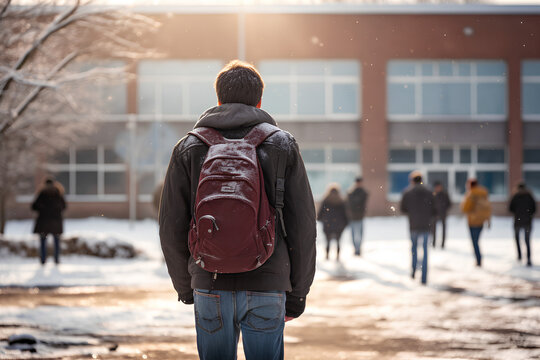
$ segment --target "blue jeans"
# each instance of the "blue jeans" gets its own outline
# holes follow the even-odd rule
[[[428,254],[428,247],[429,231],[411,231],[410,233],[412,244],[412,277],[414,277],[417,265],[417,252],[418,238],[423,236],[423,250],[422,271],[422,277],[421,281],[424,285],[427,281]]]
[[[246,360],[276,360],[284,358],[284,345],[283,338],[286,296],[284,292],[227,291],[219,290],[207,290],[195,289],[194,294],[194,301],[198,352],[201,360],[219,359],[224,360],[237,358],[237,347],[240,331],[242,332],[243,345]]]
[[[477,266],[481,266],[481,262],[482,258],[480,251],[479,244],[479,238],[483,227],[481,226],[479,227],[469,227],[473,246],[476,259],[477,263]]]
[[[46,242],[47,236],[49,234],[40,234],[40,254],[41,264],[45,264],[47,257],[47,246]],[[55,263],[59,264],[60,246],[60,235],[56,234],[53,234],[54,240],[54,255]]]
[[[361,252],[361,247],[363,236],[363,220],[354,220],[350,222],[350,224],[353,244],[355,249],[355,254],[360,256]]]

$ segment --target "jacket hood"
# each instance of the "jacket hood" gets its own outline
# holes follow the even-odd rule
[[[256,107],[238,103],[227,103],[209,109],[202,114],[193,128],[204,127],[209,127],[217,129],[226,130],[254,126],[261,123],[267,123],[276,126],[275,120],[265,111]]]

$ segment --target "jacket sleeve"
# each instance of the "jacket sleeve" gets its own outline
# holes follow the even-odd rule
[[[293,290],[287,294],[286,307],[286,316],[297,317],[301,315],[305,308],[305,299],[309,291],[315,274],[316,254],[316,221],[314,201],[305,168],[296,143],[293,139],[287,160],[287,168],[285,178],[285,190],[283,214],[287,236],[285,240],[288,246],[291,269],[290,279]]]
[[[43,196],[40,192],[38,196],[32,204],[31,209],[38,212],[41,210],[43,201]]]
[[[191,217],[190,204],[190,186],[189,173],[181,160],[181,156],[178,144],[173,151],[164,182],[159,213],[159,230],[161,246],[167,266],[169,274],[172,280],[175,290],[177,291],[179,300],[187,304],[193,304],[193,295],[191,287],[191,277],[188,271],[188,265],[190,254],[188,246],[188,235]]]
[[[536,212],[537,211],[536,202],[533,196],[531,195],[530,194],[531,206],[531,215],[534,215]]]
[[[407,193],[404,193],[401,200],[400,205],[400,211],[405,214],[407,214],[408,211],[407,206],[407,201],[408,203],[407,196],[408,198]]]
[[[473,203],[473,198],[470,193],[468,194],[467,194],[461,206],[462,212],[467,213],[471,212],[473,209],[474,204]]]
[[[509,203],[508,210],[509,212],[514,213],[515,211],[515,196],[513,196],[510,201]]]

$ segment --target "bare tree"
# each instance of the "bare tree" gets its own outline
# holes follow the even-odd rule
[[[148,17],[108,7],[100,7],[74,0],[70,6],[61,6],[46,0],[38,0],[29,5],[14,5],[11,0],[0,0],[0,233],[4,232],[7,213],[8,200],[12,199],[17,185],[22,179],[31,177],[36,168],[36,163],[43,160],[45,156],[66,146],[89,129],[89,112],[93,110],[95,119],[96,107],[88,106],[89,93],[81,83],[113,78],[125,78],[125,70],[97,67],[83,71],[75,64],[96,59],[114,59],[125,60],[152,55],[151,51],[140,45],[139,39],[143,34],[156,28],[159,24]]]

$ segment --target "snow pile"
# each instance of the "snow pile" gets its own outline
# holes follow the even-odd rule
[[[64,236],[61,239],[61,251],[62,255],[81,255],[105,258],[125,258],[130,259],[139,256],[142,252],[138,250],[130,243],[122,239],[118,235],[95,233],[89,233],[85,234]],[[17,255],[23,257],[39,257],[39,239],[35,236],[25,236],[12,238],[8,238],[0,236],[0,256],[5,257],[12,255]],[[52,241],[48,240],[48,253],[53,254]]]

